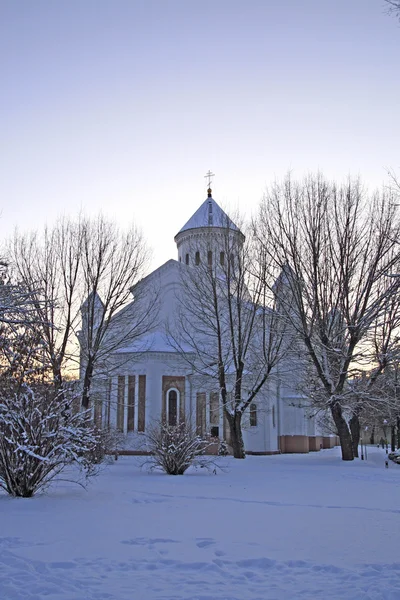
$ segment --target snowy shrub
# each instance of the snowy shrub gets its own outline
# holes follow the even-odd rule
[[[98,442],[97,434],[91,426],[86,413],[73,413],[72,408],[72,399],[58,396],[51,391],[38,390],[34,392],[30,387],[23,385],[13,393],[0,392],[0,486],[11,496],[31,497],[38,491],[43,489],[69,465],[76,464],[87,478],[95,473],[90,453]]]
[[[208,443],[198,435],[189,421],[184,421],[174,426],[163,423],[158,423],[150,427],[146,435],[146,444],[148,452],[152,455],[148,462],[153,469],[159,467],[166,473],[172,475],[182,475],[191,465],[204,467],[210,465],[212,461],[209,456],[204,456]]]
[[[218,456],[222,456],[224,457],[229,455],[229,452],[227,444],[225,440],[221,440],[219,444],[218,452]]]
[[[95,427],[96,439],[96,445],[88,452],[87,456],[93,464],[99,464],[108,459],[111,460],[113,455],[117,459],[119,450],[124,446],[125,440],[124,434],[120,431],[114,428],[109,427],[104,429]]]

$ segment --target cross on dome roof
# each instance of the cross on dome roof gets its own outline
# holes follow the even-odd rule
[[[209,170],[204,177],[207,178],[208,178],[208,185],[209,189],[211,187],[212,177],[213,177],[216,175]]]
[[[212,191],[211,187],[212,177],[213,177],[216,175],[209,170],[204,177],[207,178],[208,178],[208,187],[207,191],[208,195],[208,199],[212,197]]]

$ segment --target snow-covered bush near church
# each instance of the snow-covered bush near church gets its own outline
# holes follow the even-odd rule
[[[74,413],[71,399],[54,394],[52,390],[41,389],[34,390],[26,385],[22,385],[13,392],[4,390],[0,390],[0,487],[12,496],[31,497],[37,492],[44,489],[70,465],[77,465],[79,469],[68,474],[68,479],[78,482],[81,476],[89,477],[96,473],[90,454],[98,442],[97,435],[90,423],[87,413]]]
[[[123,433],[115,428],[110,427],[102,429],[104,428],[95,427],[96,439],[96,444],[92,450],[87,455],[90,460],[93,464],[99,464],[108,460],[110,461],[118,458],[119,451],[124,448],[126,439]]]
[[[147,463],[151,469],[160,468],[166,473],[172,475],[182,475],[190,466],[205,467],[209,467],[213,462],[210,456],[205,456],[208,443],[197,434],[195,429],[189,421],[184,421],[174,426],[161,422],[156,423],[149,428],[146,434],[146,449],[151,455]]]
[[[219,444],[218,452],[218,456],[222,456],[225,457],[229,455],[229,451],[228,446],[225,440],[221,440]]]

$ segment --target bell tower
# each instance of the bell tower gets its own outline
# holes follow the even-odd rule
[[[177,245],[179,262],[191,266],[196,266],[205,262],[210,266],[216,263],[224,264],[226,258],[227,246],[237,247],[242,245],[245,239],[244,235],[212,197],[211,180],[214,174],[209,171],[205,176],[208,180],[207,198],[177,234],[174,239]],[[227,235],[229,239],[229,244],[227,244]]]

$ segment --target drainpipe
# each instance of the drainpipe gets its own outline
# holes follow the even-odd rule
[[[276,402],[277,411],[276,409],[277,415],[276,421],[277,425],[277,444],[279,452],[281,452],[281,439],[280,441],[281,433],[281,421],[280,417],[281,409],[281,404],[280,389],[281,385],[280,380],[278,380],[277,389],[277,404]]]
[[[265,417],[264,422],[264,451],[268,451],[270,449],[268,448],[267,447],[267,423],[270,430],[270,421],[268,421]],[[265,415],[269,414],[268,413],[269,397],[270,395],[268,390],[266,397],[264,395],[264,399]]]
[[[189,400],[190,412],[190,416],[191,424],[193,425],[192,421],[193,419],[193,400],[192,395],[193,397],[192,388],[192,377],[193,373],[189,373],[191,374],[188,374],[187,378],[189,386]]]

